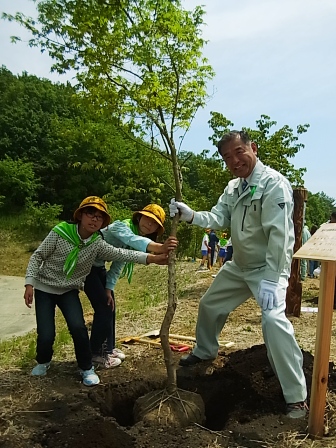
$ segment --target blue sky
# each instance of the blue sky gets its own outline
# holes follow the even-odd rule
[[[211,133],[207,123],[210,117],[210,111],[219,112],[235,123],[235,128],[254,127],[261,114],[269,115],[280,127],[287,124],[295,130],[298,124],[310,123],[309,131],[299,139],[306,146],[292,161],[297,168],[306,166],[305,185],[312,193],[323,192],[336,199],[335,183],[336,157],[334,126],[336,117],[336,29],[335,24],[336,0],[223,0],[184,0],[185,6],[191,8],[202,3],[206,11],[204,37],[209,41],[204,52],[217,74],[209,84],[209,91],[214,93],[206,108],[198,113],[184,141],[183,148],[197,153],[204,149],[212,149],[208,138]],[[23,71],[64,83],[67,78],[50,73],[50,60],[46,54],[41,54],[38,49],[30,49],[24,41],[13,46],[8,38],[12,35],[20,35],[25,41],[29,38],[28,34],[16,24],[1,21],[0,32],[0,62],[15,74]],[[35,16],[35,6],[31,0],[0,0],[1,11],[12,12],[20,11]]]

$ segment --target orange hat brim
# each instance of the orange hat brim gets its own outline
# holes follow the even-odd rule
[[[161,236],[164,232],[164,227],[162,223],[156,215],[150,212],[145,210],[140,210],[142,211],[138,211],[133,214],[133,218],[135,218],[140,214],[145,215],[153,219],[158,223],[160,227],[158,230],[158,235]]]
[[[102,228],[103,228],[109,225],[111,221],[111,219],[110,215],[109,215],[101,204],[92,202],[93,203],[86,204],[76,209],[73,215],[74,220],[77,222],[81,221],[80,220],[79,215],[84,208],[93,207],[102,212],[105,216],[104,220],[103,221]]]

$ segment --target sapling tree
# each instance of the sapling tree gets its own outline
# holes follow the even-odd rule
[[[179,0],[36,0],[38,15],[36,20],[19,13],[13,16],[4,13],[4,19],[17,21],[32,33],[29,46],[37,46],[43,51],[47,51],[53,60],[52,70],[62,73],[74,71],[82,95],[96,106],[97,112],[119,119],[123,124],[123,130],[128,129],[130,140],[139,137],[149,143],[144,150],[156,151],[171,162],[173,183],[172,189],[177,200],[182,200],[182,182],[181,167],[184,161],[178,156],[181,143],[197,111],[204,106],[207,100],[207,83],[214,75],[212,68],[202,54],[205,43],[202,34],[204,10],[199,6],[192,10],[185,10]],[[160,334],[167,374],[166,392],[172,398],[177,392],[176,370],[169,344],[169,330],[177,305],[175,269],[175,252],[169,255],[168,305],[161,327]],[[176,236],[179,216],[172,219],[171,234]],[[20,39],[13,36],[13,41]]]

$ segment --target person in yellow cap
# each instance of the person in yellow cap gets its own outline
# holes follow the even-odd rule
[[[102,199],[96,196],[91,196],[84,199],[73,215],[74,223],[62,222],[54,227],[30,258],[26,273],[24,298],[26,306],[31,308],[35,296],[35,306],[37,326],[37,339],[36,358],[37,364],[31,372],[33,376],[44,376],[49,368],[53,353],[53,345],[55,338],[55,307],[59,307],[66,321],[74,343],[76,357],[84,385],[91,386],[99,384],[99,378],[94,371],[88,333],[85,325],[81,303],[79,299],[79,290],[83,288],[84,280],[90,272],[92,265],[96,258],[102,258],[106,260],[147,264],[153,263],[162,264],[167,264],[167,254],[155,255],[142,253],[114,247],[104,241],[99,233],[100,229],[111,223],[106,204]]]
[[[84,289],[92,305],[94,312],[90,341],[94,362],[108,368],[118,367],[125,358],[125,354],[119,349],[115,347],[115,325],[116,307],[114,295],[114,289],[119,276],[127,276],[130,283],[133,271],[133,263],[126,263],[121,260],[117,260],[112,263],[109,270],[105,270],[105,259],[101,258],[96,260],[86,280]],[[162,236],[164,229],[165,213],[161,206],[154,204],[149,204],[141,210],[134,213],[131,219],[117,220],[101,231],[105,241],[115,247],[132,248],[142,252],[167,253],[177,247],[177,241],[176,237],[170,237],[163,243],[156,242],[157,238]],[[103,345],[106,340],[106,345],[104,350]]]

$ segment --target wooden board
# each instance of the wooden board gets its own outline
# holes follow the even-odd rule
[[[294,258],[324,261],[336,261],[336,223],[328,223],[322,225],[308,241],[294,254]]]
[[[324,421],[326,398],[329,370],[330,345],[332,332],[334,292],[334,280],[336,272],[336,263],[321,261],[321,270],[320,287],[318,303],[317,326],[314,356],[314,363],[311,387],[310,408],[308,423],[308,429],[309,435],[313,437],[322,438],[324,434]]]

